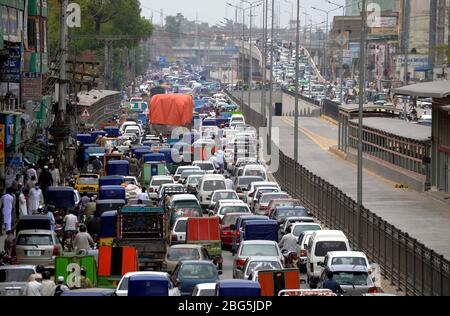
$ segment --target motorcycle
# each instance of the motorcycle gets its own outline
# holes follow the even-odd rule
[[[285,249],[282,250],[282,254],[284,257],[285,268],[297,268],[298,266],[298,261],[299,259],[297,253],[294,251],[292,251]]]
[[[6,251],[2,251],[1,253],[0,251],[0,266],[3,266],[15,264],[14,263],[13,257],[9,255]]]

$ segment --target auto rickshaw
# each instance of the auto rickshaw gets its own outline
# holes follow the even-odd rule
[[[262,296],[270,297],[277,296],[280,291],[285,290],[295,290],[300,288],[300,274],[298,269],[285,269],[279,270],[258,271],[258,281],[261,287]]]
[[[90,133],[91,137],[91,143],[95,143],[97,142],[97,138],[100,136],[104,137],[105,136],[108,134],[104,131],[93,131]]]
[[[235,297],[257,297],[261,296],[261,288],[259,283],[254,281],[246,280],[240,280],[234,279],[236,280],[224,280],[217,282],[216,289],[216,296]]]
[[[99,181],[99,185],[100,187],[104,186],[113,185],[122,185],[125,181],[125,177],[123,176],[117,176],[113,175],[115,176],[105,176],[101,177]]]
[[[114,175],[129,176],[130,174],[130,169],[129,162],[125,160],[112,160],[114,161],[109,160],[106,166],[106,174],[109,175]]]
[[[88,172],[92,172],[93,170],[92,163],[98,156],[100,160],[105,156],[106,152],[106,148],[102,147],[90,147],[85,150],[85,155],[86,167]]]
[[[96,209],[100,214],[101,215],[106,212],[112,211],[116,211],[118,210],[126,204],[125,200],[112,199],[110,200],[97,200],[96,203]]]
[[[104,166],[107,166],[109,161],[118,161],[123,160],[124,156],[123,154],[105,154],[103,159],[103,163],[104,169],[103,175],[106,176],[106,167]]]
[[[59,212],[62,217],[69,212],[75,210],[75,193],[73,187],[49,187],[47,190],[47,204],[55,206],[54,212]]]
[[[76,179],[75,185],[75,189],[79,191],[81,193],[79,194],[86,193],[89,195],[93,195],[98,193],[99,189],[99,181],[100,177],[98,174],[90,173],[82,173],[74,178]]]
[[[109,186],[104,186],[100,187],[99,192],[99,200],[114,200],[112,199],[119,200],[126,200],[126,191],[124,187],[119,185],[113,185]]]
[[[115,147],[119,146],[119,140],[118,138],[110,137],[106,137],[106,136],[101,139],[100,144],[101,147],[105,147],[108,151],[108,152],[112,150]]]
[[[150,274],[136,275],[130,277],[128,283],[128,296],[140,297],[163,296],[169,296],[169,277],[159,274],[148,273]]]
[[[153,151],[148,149],[138,149],[134,151],[134,154],[139,161],[144,155],[151,154],[153,153]]]
[[[108,136],[109,137],[118,137],[120,136],[119,127],[115,126],[105,126],[105,128],[104,129]]]
[[[84,145],[92,143],[91,142],[91,135],[89,134],[77,134],[77,141]]]
[[[165,163],[159,162],[146,162],[145,164],[144,162],[142,169],[140,182],[143,186],[148,187],[150,184],[151,180],[153,176],[162,175],[166,175],[166,168]]]
[[[106,211],[101,214],[100,220],[100,227],[99,246],[113,246],[115,238],[117,237],[117,225],[118,211]]]

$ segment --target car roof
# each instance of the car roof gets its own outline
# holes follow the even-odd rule
[[[253,186],[258,185],[258,186],[261,185],[269,185],[267,186],[277,185],[278,187],[278,183],[276,182],[262,181],[258,181],[256,182],[252,182],[252,184]]]
[[[204,175],[203,179],[206,180],[223,180],[225,179],[223,175],[213,174],[208,174]]]
[[[318,231],[315,231],[313,235],[314,238],[329,238],[327,237],[335,238],[333,237],[341,238],[345,237],[347,239],[346,235],[341,231],[337,230],[322,230]]]
[[[352,257],[358,257],[367,258],[367,257],[363,252],[355,251],[330,251],[332,252],[328,252],[329,257],[330,256],[337,257],[345,256]]]
[[[184,249],[188,248],[189,249],[198,249],[203,247],[202,245],[198,244],[176,244],[178,245],[173,245],[168,248],[171,249],[176,249],[180,248]]]
[[[36,267],[33,265],[7,265],[5,266],[0,266],[0,270],[13,270],[26,269],[30,269],[35,270]]]
[[[18,233],[19,234],[23,235],[24,234],[39,234],[52,235],[53,233],[53,231],[51,230],[33,229],[29,229],[27,230],[23,230]]]
[[[171,176],[167,176],[162,175],[158,176],[152,176],[152,180],[158,180],[167,179],[171,179],[172,181],[172,177]]]
[[[246,203],[240,200],[219,200],[220,208],[227,206],[237,206],[235,205],[242,206],[249,206]]]
[[[195,264],[210,265],[215,266],[211,261],[203,260],[181,260],[182,265],[187,264]]]
[[[198,201],[197,197],[195,195],[191,194],[178,194],[173,196],[172,201],[173,202],[181,200],[193,200]]]
[[[214,291],[216,287],[216,283],[201,283],[196,285],[196,288],[200,290],[206,290],[210,289],[208,290],[214,289]]]
[[[246,259],[250,262],[251,261],[276,261],[281,262],[279,258],[275,256],[251,256]]]
[[[307,226],[305,225],[312,226],[310,225],[321,227],[321,225],[317,223],[311,222],[296,222],[298,223],[293,223],[292,225],[292,229],[293,229],[298,226]]]
[[[167,272],[148,271],[147,271],[141,271],[137,272],[129,272],[124,275],[124,277],[141,276],[147,275],[162,276],[169,276]]]
[[[278,243],[274,241],[264,240],[245,240],[241,242],[241,245],[261,244],[270,245],[278,245]]]
[[[331,271],[332,272],[364,272],[368,273],[368,270],[366,266],[358,265],[333,265],[327,269]]]

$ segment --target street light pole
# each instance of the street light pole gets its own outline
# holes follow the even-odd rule
[[[266,80],[267,68],[266,66],[267,60],[267,10],[268,0],[264,0],[263,3],[263,47],[262,74],[263,78],[262,79],[261,102],[261,113],[264,118],[266,117],[265,114],[265,108],[266,84]]]
[[[274,8],[275,4],[275,0],[272,0],[271,5],[271,9],[272,13],[271,18],[271,47],[270,68],[270,83],[269,104],[269,122],[268,126],[269,132],[268,147],[268,154],[270,155],[272,152],[272,130],[273,102],[273,66],[274,60],[273,56],[274,32],[274,18],[275,12]]]
[[[357,185],[357,201],[358,209],[357,211],[356,244],[358,248],[361,245],[360,240],[360,222],[363,203],[363,145],[362,141],[363,135],[363,117],[365,93],[365,80],[366,58],[365,49],[366,51],[366,27],[367,19],[366,4],[366,0],[362,0],[362,24],[361,33],[360,54],[359,77],[359,105],[358,128],[358,163],[357,170],[358,168]]]
[[[294,158],[295,162],[299,162],[299,156],[298,152],[299,148],[299,90],[299,50],[300,52],[299,44],[300,36],[299,38],[300,32],[300,0],[297,0],[297,10],[296,33],[296,52],[295,75],[295,111],[294,134]]]

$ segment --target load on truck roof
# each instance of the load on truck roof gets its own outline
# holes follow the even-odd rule
[[[149,120],[151,124],[163,125],[182,126],[189,125],[192,121],[194,106],[194,102],[192,96],[180,94],[163,94],[159,95],[152,96],[150,107]]]

